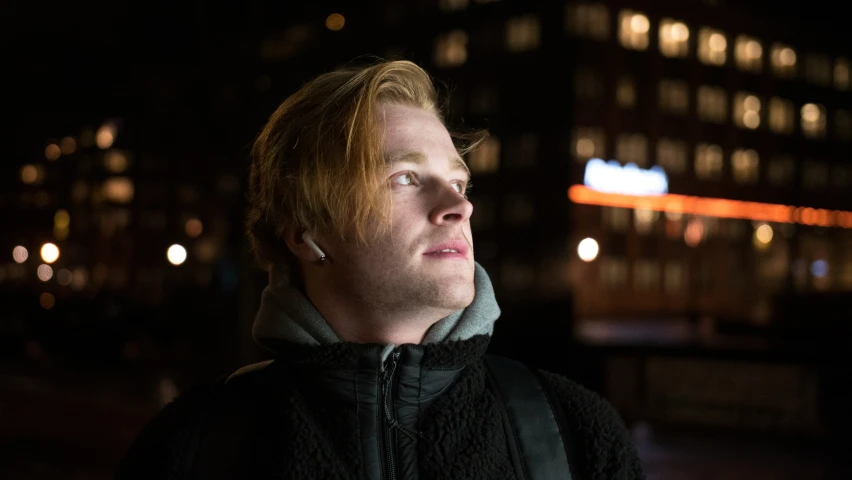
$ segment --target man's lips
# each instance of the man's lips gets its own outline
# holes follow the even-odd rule
[[[467,258],[468,248],[467,242],[455,240],[453,241],[449,241],[434,245],[426,249],[424,255],[449,256],[459,256],[463,258]]]

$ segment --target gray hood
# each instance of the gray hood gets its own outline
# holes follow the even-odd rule
[[[273,269],[270,273],[270,283],[263,291],[259,310],[253,325],[252,332],[255,341],[265,348],[274,351],[271,340],[308,345],[325,345],[340,342],[334,332],[304,293],[280,278]],[[476,335],[492,335],[494,323],[501,313],[489,278],[485,270],[476,262],[474,279],[475,293],[473,301],[467,308],[460,310],[436,322],[428,331],[422,343],[425,344],[468,339]],[[384,352],[389,352],[396,346],[388,345]]]

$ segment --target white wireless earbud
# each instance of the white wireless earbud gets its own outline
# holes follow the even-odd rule
[[[316,252],[319,257],[319,261],[322,262],[325,260],[326,256],[324,252],[320,249],[314,241],[312,235],[306,231],[302,234],[302,238],[308,246],[312,248]]]

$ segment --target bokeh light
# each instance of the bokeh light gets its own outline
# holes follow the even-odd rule
[[[49,144],[45,149],[45,158],[50,161],[54,161],[58,159],[61,154],[61,150],[59,146],[55,144]]]
[[[76,150],[76,142],[74,138],[69,136],[66,136],[61,140],[59,145],[61,153],[64,155],[68,155],[73,154]]]
[[[326,19],[325,24],[328,29],[332,31],[341,31],[345,24],[345,20],[344,16],[338,13],[331,13]]]
[[[755,231],[755,239],[760,243],[765,245],[770,243],[773,239],[774,235],[774,231],[770,225],[764,223],[759,226]]]
[[[57,272],[57,280],[60,285],[65,286],[69,286],[73,279],[73,275],[71,271],[63,268]]]
[[[59,248],[55,244],[51,243],[45,243],[42,247],[40,251],[42,259],[48,264],[53,263],[59,258],[60,254]]]
[[[167,257],[168,261],[174,265],[180,265],[185,262],[187,257],[187,253],[186,249],[182,246],[178,244],[173,244],[167,251]]]
[[[25,165],[21,168],[20,175],[22,182],[26,184],[33,184],[37,182],[39,177],[39,172],[38,168],[34,165],[29,164]]]
[[[103,150],[107,149],[112,146],[114,142],[116,133],[116,129],[114,125],[110,123],[106,123],[98,129],[95,138],[97,146]]]
[[[40,295],[39,302],[42,308],[48,310],[52,309],[55,305],[55,296],[50,293],[45,292]]]
[[[37,272],[38,277],[41,281],[46,282],[50,280],[53,276],[53,268],[46,264],[43,264],[38,267]]]
[[[585,238],[578,244],[577,251],[579,258],[585,262],[590,262],[596,259],[598,255],[599,251],[599,246],[597,241],[592,238]]]
[[[13,258],[15,262],[20,264],[25,262],[28,258],[29,254],[27,249],[23,246],[18,246],[14,247],[13,252]]]
[[[185,230],[187,235],[192,238],[196,238],[202,234],[203,230],[203,225],[201,221],[197,218],[193,218],[186,221]]]

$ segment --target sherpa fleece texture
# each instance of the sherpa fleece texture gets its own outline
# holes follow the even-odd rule
[[[260,373],[249,374],[225,386],[196,388],[185,393],[164,409],[139,436],[120,467],[118,480],[263,478],[292,479],[358,479],[361,466],[356,410],[351,405],[341,404],[313,389],[305,388],[297,381],[284,381],[273,366]],[[516,479],[495,397],[486,386],[487,376],[481,356],[491,337],[479,336],[466,341],[432,345],[424,356],[423,367],[437,368],[462,363],[468,364],[452,385],[420,416],[420,429],[424,438],[418,442],[420,479]],[[565,415],[565,424],[575,445],[575,480],[635,480],[643,478],[641,466],[627,430],[615,410],[600,397],[559,375],[544,372],[543,377],[551,384]],[[294,359],[278,359],[314,368],[332,368],[349,363],[356,350],[344,343],[326,349],[293,351]]]

